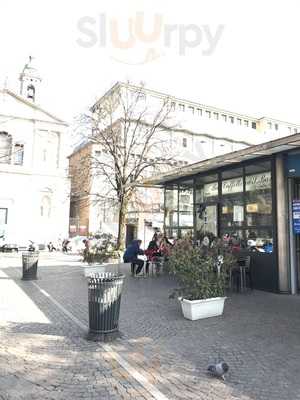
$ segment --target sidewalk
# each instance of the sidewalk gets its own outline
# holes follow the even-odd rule
[[[241,399],[245,400],[268,399],[300,399],[300,355],[300,298],[256,292],[240,296],[236,294],[227,300],[224,316],[194,322],[183,319],[177,302],[168,298],[169,290],[175,285],[165,277],[141,279],[133,279],[127,274],[125,289],[122,299],[120,328],[123,334],[122,338],[108,345],[85,341],[88,323],[87,298],[87,283],[78,261],[57,254],[57,260],[51,256],[51,260],[46,256],[41,261],[38,271],[39,280],[35,282],[21,282],[20,257],[0,259],[0,334],[0,399],[62,399],[161,399]],[[224,358],[230,366],[227,382],[222,382],[206,375],[206,365],[218,357]]]

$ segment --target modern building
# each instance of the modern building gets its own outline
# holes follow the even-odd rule
[[[123,83],[117,83],[93,105],[92,110],[100,109],[108,98],[112,98],[117,91],[133,91],[140,90],[150,112],[156,113],[163,101],[168,101],[170,108],[170,121],[164,132],[169,143],[170,150],[177,156],[172,168],[205,159],[228,153],[271,140],[289,135],[300,129],[300,125],[293,124],[265,117],[255,117],[228,111],[175,97],[167,94]],[[86,231],[92,233],[106,229],[116,232],[117,214],[109,208],[109,213],[106,207],[94,202],[89,193],[95,193],[95,186],[90,192],[85,188],[85,193],[79,190],[82,185],[78,185],[78,176],[72,175],[72,186],[77,190],[72,190],[71,211],[71,230],[77,233]],[[127,222],[127,236],[128,240],[138,236],[147,241],[153,233],[153,227],[162,228],[163,224],[162,204],[163,200],[161,192],[154,188],[140,189],[145,200],[142,208],[132,204],[128,213]],[[83,143],[75,149],[70,158],[70,163],[79,165],[88,150],[89,154],[101,153],[99,146],[89,143]],[[93,186],[93,178],[92,173],[88,179],[89,184]],[[114,124],[121,121],[121,115],[119,121],[113,121]]]
[[[148,180],[146,184],[164,187],[165,195],[165,215],[164,230],[169,237],[181,238],[189,234],[196,242],[211,233],[218,237],[235,240],[241,247],[251,255],[251,268],[254,288],[270,291],[295,294],[300,288],[300,140],[300,133],[258,145],[195,163]]]
[[[41,88],[41,79],[31,57],[20,75],[20,93],[17,94],[7,88],[0,90],[0,235],[6,242],[24,244],[31,240],[41,244],[51,240],[68,237],[69,217],[70,183],[68,175],[68,164],[67,155],[69,151],[69,142],[67,134],[67,123],[40,107],[37,102]]]

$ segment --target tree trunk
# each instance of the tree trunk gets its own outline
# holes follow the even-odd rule
[[[126,223],[125,225],[126,219],[127,209],[128,203],[127,201],[123,199],[120,203],[119,213],[118,224],[118,231],[117,246],[117,250],[124,250],[125,248],[125,233]]]

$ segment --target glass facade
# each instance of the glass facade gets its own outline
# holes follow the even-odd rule
[[[174,185],[165,189],[165,228],[168,236],[174,238],[180,238],[188,235],[192,237],[193,236],[194,226],[193,197],[194,195],[193,180],[178,185]]]
[[[179,184],[179,183],[165,189],[165,223],[166,233],[171,237],[183,237],[188,234],[198,241],[204,234],[210,233],[229,241],[233,241],[241,248],[254,248],[259,252],[273,252],[273,229],[272,174],[271,161],[258,161],[251,164],[247,164],[234,168],[221,170],[213,174],[200,175]]]

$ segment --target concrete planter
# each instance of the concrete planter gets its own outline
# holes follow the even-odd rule
[[[130,264],[124,263],[93,263],[95,264],[87,265],[83,265],[83,270],[85,278],[86,277],[90,277],[95,275],[93,274],[101,274],[107,272],[118,274],[120,273],[124,273],[124,271],[130,267]]]
[[[105,271],[105,266],[102,264],[93,264],[95,265],[91,265],[83,266],[84,270],[84,275],[85,277],[89,277],[95,274],[104,273]]]
[[[195,320],[200,319],[222,315],[224,307],[224,304],[226,297],[218,297],[214,298],[199,300],[194,300],[192,301],[184,299],[179,299],[180,301],[184,317],[191,320]]]

